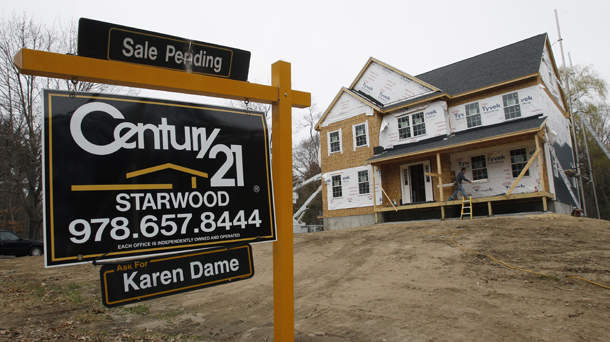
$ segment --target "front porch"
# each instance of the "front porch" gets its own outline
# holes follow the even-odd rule
[[[546,117],[536,116],[491,126],[478,128],[456,133],[442,139],[433,139],[386,150],[368,160],[373,167],[381,170],[382,179],[374,179],[373,188],[380,187],[383,194],[382,198],[374,208],[376,223],[389,220],[438,219],[451,217],[460,216],[462,200],[451,201],[447,200],[453,191],[455,176],[462,166],[469,172],[468,176],[472,184],[464,184],[466,193],[476,194],[472,204],[474,216],[490,216],[498,213],[537,211],[549,211],[547,199],[556,200],[551,185],[544,153]],[[474,178],[473,168],[478,172],[478,178]]]
[[[449,217],[454,217],[457,215],[448,215],[448,211],[458,212],[457,218],[461,209],[462,199],[451,201],[429,202],[400,205],[383,207],[384,206],[375,206],[374,208],[376,223],[382,222],[410,220],[405,218],[411,216],[416,216],[416,219],[444,219]],[[540,192],[528,193],[512,194],[508,196],[504,195],[487,197],[473,198],[472,203],[475,216],[494,216],[494,207],[498,213],[507,213],[507,209],[501,207],[510,202],[511,209],[518,209],[520,204],[524,204],[528,210],[517,210],[520,211],[548,211],[548,199],[554,200],[554,195],[546,191],[538,191]],[[395,221],[392,217],[398,218]]]

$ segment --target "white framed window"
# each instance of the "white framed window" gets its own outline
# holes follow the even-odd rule
[[[519,103],[518,92],[507,94],[502,96],[503,100],[504,111],[506,120],[512,119],[514,118],[521,117],[520,107]]]
[[[367,121],[361,124],[355,125],[352,126],[353,134],[353,139],[354,151],[357,147],[366,146],[370,146],[369,144],[368,129],[368,119]]]
[[[486,159],[485,155],[478,155],[480,156],[475,156],[471,157],[472,175],[472,180],[481,180],[488,179],[488,176],[486,163]]]
[[[467,122],[467,127],[470,128],[480,126],[482,125],[481,118],[481,116],[478,102],[474,102],[476,103],[467,104],[465,107],[466,116]]]
[[[512,174],[513,178],[517,178],[524,168],[528,161],[526,148],[521,148],[519,149],[511,150],[510,153]],[[527,170],[524,176],[529,176],[529,170]]]
[[[411,137],[411,131],[409,121],[409,116],[404,116],[399,118],[398,118],[399,138],[400,139],[406,139]]]
[[[401,140],[413,137],[421,136],[426,134],[426,128],[424,116],[424,112],[415,113],[399,117],[398,119],[399,139]]]
[[[339,152],[342,153],[342,138],[341,129],[338,129],[340,130],[329,132],[327,133],[328,143],[328,155]]]
[[[424,112],[420,112],[411,115],[413,130],[413,135],[416,136],[424,135],[426,134],[426,130],[424,118]]]
[[[359,194],[370,194],[369,175],[368,169],[363,171],[359,171],[358,174],[358,182]]]
[[[341,198],[342,196],[342,188],[341,175],[336,175],[332,176],[332,192],[333,198]]]

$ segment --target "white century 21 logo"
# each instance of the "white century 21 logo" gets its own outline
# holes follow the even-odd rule
[[[227,158],[225,162],[210,179],[211,186],[244,186],[244,180],[242,150],[242,145],[232,145],[228,146],[221,144],[212,145],[221,129],[215,127],[209,135],[205,127],[184,126],[184,143],[179,143],[176,138],[176,126],[168,124],[166,118],[161,118],[160,125],[125,122],[120,122],[113,131],[114,141],[105,145],[98,145],[87,140],[82,131],[82,123],[86,116],[93,112],[103,112],[118,120],[125,119],[122,113],[116,108],[109,104],[101,102],[90,102],[78,108],[74,113],[70,122],[70,131],[73,138],[79,147],[88,152],[95,155],[109,155],[121,149],[146,149],[144,135],[147,130],[153,134],[153,150],[169,150],[170,146],[176,150],[199,151],[196,157],[201,160],[209,149],[208,157],[214,160],[219,153],[223,153]],[[236,164],[236,179],[225,178],[226,173]],[[138,139],[133,139],[135,135]]]

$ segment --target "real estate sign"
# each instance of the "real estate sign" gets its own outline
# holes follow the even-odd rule
[[[240,242],[274,241],[276,236],[267,129],[264,114],[236,109],[149,99],[99,94],[46,91],[43,142],[46,266],[54,266],[91,261],[99,258],[110,259],[165,253]]]
[[[238,49],[178,37],[89,19],[81,18],[79,22],[78,39],[78,56],[148,65],[151,66],[243,81],[247,81],[251,52]]]
[[[183,253],[138,260],[105,264],[100,269],[101,290],[103,304],[108,307],[114,307],[140,301],[162,297],[251,278],[254,274],[251,245],[247,245],[224,249],[208,250]]]

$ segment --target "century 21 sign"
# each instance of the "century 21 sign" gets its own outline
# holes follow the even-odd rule
[[[44,131],[45,229],[46,265],[52,266],[90,261],[99,258],[112,259],[141,255],[150,255],[238,242],[271,241],[276,240],[267,130],[264,115],[235,109],[147,99],[86,93],[78,93],[72,98],[68,92],[46,91]]]

